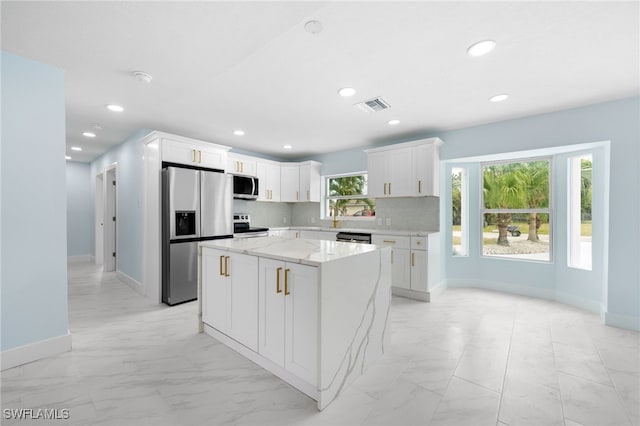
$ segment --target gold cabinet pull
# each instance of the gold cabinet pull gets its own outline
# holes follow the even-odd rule
[[[384,183],[384,193],[386,196],[387,192],[387,183]]]
[[[196,162],[196,150],[194,149],[192,150],[193,158],[193,162]]]
[[[307,200],[310,200],[310,190],[307,190]]]
[[[224,276],[227,277],[231,276],[230,275],[229,273],[228,266],[229,256],[225,256],[225,272]]]
[[[418,183],[418,192],[421,193],[422,193],[421,186],[421,180],[419,180]]]
[[[299,200],[299,193],[300,192],[296,191],[296,200]]]
[[[396,241],[394,240],[383,240],[383,243],[394,244],[396,244]]]
[[[285,296],[290,294],[288,287],[288,274],[290,270],[291,269],[285,269],[284,278],[285,284],[285,288],[284,292]]]
[[[391,264],[395,263],[394,262],[394,252],[392,249],[391,254]]]
[[[221,255],[219,258],[219,275],[224,276],[223,267],[223,261],[224,255]]]
[[[391,183],[388,183],[388,193],[390,196],[392,192],[391,187]]]
[[[411,265],[412,267],[415,266],[415,253],[411,253]]]
[[[202,151],[198,151],[199,153],[199,163],[203,162],[202,161]]]
[[[281,293],[282,291],[280,287],[280,272],[281,272],[283,268],[282,267],[278,267],[276,273],[276,293]]]

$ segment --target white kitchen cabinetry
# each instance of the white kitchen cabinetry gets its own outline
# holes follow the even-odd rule
[[[392,290],[394,294],[421,300],[429,301],[432,288],[439,284],[438,261],[438,233],[432,233],[428,237],[385,235],[372,235],[372,243],[379,246],[392,246]]]
[[[392,145],[366,150],[368,158],[368,194],[373,198],[438,195],[439,153],[439,146],[443,143],[438,137],[424,140]]]
[[[320,163],[311,161],[301,163],[281,163],[281,201],[287,202],[310,201],[320,202]]]
[[[318,271],[316,267],[268,259],[259,258],[259,290],[258,353],[315,387],[317,382],[318,292]]]
[[[280,201],[281,197],[280,193],[281,189],[281,175],[280,164],[278,163],[265,160],[257,160],[256,170],[256,174],[258,178],[259,193],[258,194],[258,201]]]
[[[230,153],[228,155],[227,166],[226,171],[228,173],[251,176],[257,176],[257,158]]]
[[[227,165],[227,153],[230,148],[205,142],[188,139],[186,138],[176,139],[162,138],[162,161],[225,170]]]
[[[202,248],[202,280],[204,284],[202,290],[203,297],[202,316],[203,322],[223,333],[256,352],[258,345],[258,289],[256,282],[258,275],[258,259],[254,256],[247,255],[208,248]]]

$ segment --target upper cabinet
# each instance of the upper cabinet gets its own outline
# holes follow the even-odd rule
[[[281,197],[280,193],[281,189],[281,168],[279,163],[267,160],[263,160],[257,159],[256,174],[257,172],[259,190],[258,195],[258,201],[281,201]]]
[[[320,202],[320,169],[321,163],[313,161],[307,161],[300,163],[281,163],[281,201],[286,202],[304,202],[311,201]]]
[[[439,196],[439,148],[443,142],[437,137],[423,140],[392,145],[366,150],[368,158],[368,187],[369,195],[374,198],[421,196]]]
[[[160,134],[162,142],[162,161],[225,170],[227,165],[227,153],[230,148],[228,147],[188,138],[172,135],[168,135]]]
[[[232,153],[229,153],[228,156],[226,169],[227,173],[242,175],[246,175],[256,177],[257,175],[257,159],[253,157],[245,156]]]

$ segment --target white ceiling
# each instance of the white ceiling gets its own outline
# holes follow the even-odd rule
[[[2,49],[65,70],[67,149],[77,161],[90,161],[141,128],[155,129],[285,158],[303,156],[427,135],[436,136],[439,131],[547,112],[640,94],[640,2],[240,2],[45,2],[1,1]],[[483,38],[496,40],[497,48],[485,57],[469,58],[465,49]],[[392,108],[367,115],[352,104],[381,95]],[[312,19],[321,22],[324,30],[316,35],[304,31],[304,24]],[[143,70],[154,76],[151,84],[140,83],[131,75],[134,70]],[[91,129],[91,122],[105,126],[91,141],[80,134]],[[358,91],[352,99],[339,97],[336,90],[349,85]],[[512,96],[503,103],[489,103],[489,96],[506,92]],[[121,104],[126,110],[118,115],[103,108],[108,103]],[[71,145],[84,147],[82,154],[69,151]],[[247,134],[239,138],[231,132],[242,128]],[[393,117],[402,121],[393,127],[386,124]],[[291,151],[282,150],[284,144],[294,145]]]

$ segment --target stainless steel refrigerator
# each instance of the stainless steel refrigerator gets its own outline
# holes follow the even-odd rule
[[[221,172],[169,166],[162,169],[162,301],[170,306],[197,299],[197,246],[200,241],[232,237],[233,231],[232,200],[232,176]]]

